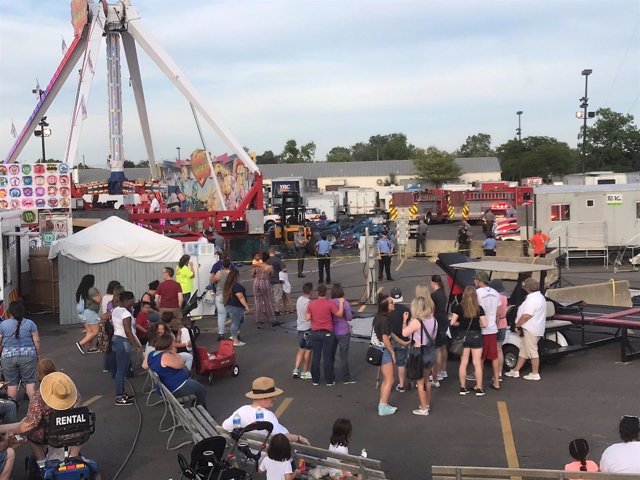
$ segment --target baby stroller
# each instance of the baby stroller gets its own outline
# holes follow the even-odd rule
[[[236,363],[235,349],[232,340],[220,340],[218,351],[209,352],[203,347],[197,347],[193,349],[197,352],[197,362],[193,361],[196,374],[208,377],[208,383],[212,385],[215,375],[224,375],[230,371],[235,378],[239,373],[239,367]]]
[[[69,480],[93,480],[98,472],[98,466],[94,461],[81,457],[69,458],[69,447],[84,444],[95,431],[95,414],[86,407],[81,407],[59,411],[55,411],[48,416],[46,433],[48,446],[55,448],[64,448],[64,460],[47,460],[43,467],[39,467],[34,456],[30,456],[25,459],[25,465],[29,480],[48,480],[52,479]]]
[[[200,335],[200,329],[193,322],[190,317],[190,313],[197,308],[199,304],[208,292],[209,288],[208,286],[203,293],[199,294],[198,290],[194,291],[192,295],[189,298],[189,299],[183,307],[181,311],[182,313],[183,319],[189,318],[191,326],[190,327],[193,332],[194,336],[197,337]]]
[[[273,429],[271,422],[259,421],[242,428],[236,429],[230,434],[234,444],[229,448],[224,437],[218,436],[207,438],[197,443],[192,449],[190,463],[182,454],[178,454],[178,461],[182,475],[181,479],[194,480],[251,480],[257,469],[262,451],[266,445]],[[259,451],[253,453],[247,443],[240,440],[245,433],[261,430],[267,431],[267,435]]]

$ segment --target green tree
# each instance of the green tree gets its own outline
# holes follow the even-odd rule
[[[553,176],[564,175],[575,171],[577,158],[576,151],[571,149],[569,145],[554,138],[538,136],[524,138],[520,141],[513,139],[501,145],[496,149],[502,170],[502,177],[506,180],[517,181],[522,178],[534,176],[544,177],[548,182]]]
[[[455,157],[451,154],[432,146],[425,150],[421,149],[416,149],[413,161],[417,171],[417,176],[420,181],[425,181],[432,182],[436,187],[441,186],[446,180],[453,180],[457,178],[461,175],[461,170],[455,161]]]
[[[465,143],[461,146],[457,152],[457,156],[465,158],[476,157],[487,157],[494,156],[495,152],[491,147],[491,135],[483,133],[478,133],[478,134],[467,137]]]
[[[586,157],[585,166],[586,170],[611,170],[619,172],[635,171],[640,170],[640,130],[635,123],[632,115],[615,112],[608,108],[601,108],[596,111],[597,119],[593,126],[587,128]],[[582,153],[582,141],[577,147]],[[582,140],[583,134],[582,129],[578,137]]]
[[[350,149],[345,147],[333,147],[329,152],[326,157],[327,162],[348,162],[353,160]]]
[[[396,173],[390,173],[388,178],[384,181],[384,185],[387,186],[389,186],[398,185]]]
[[[123,167],[126,168],[133,168],[136,166],[134,162],[129,160],[125,160],[123,163]]]
[[[304,163],[313,161],[315,154],[316,146],[313,141],[299,147],[294,139],[289,139],[286,143],[282,153],[280,155],[280,163]]]
[[[351,154],[354,161],[375,161],[377,158],[377,152],[376,147],[368,143],[358,142],[351,147]]]
[[[315,159],[316,144],[312,141],[300,147],[300,158],[302,162],[311,162]]]
[[[265,151],[262,155],[257,155],[256,159],[256,163],[259,164],[275,164],[279,163],[279,156],[274,155],[274,154],[271,150],[267,150],[269,151]]]
[[[149,167],[149,161],[147,160],[140,160],[136,165],[136,167]]]

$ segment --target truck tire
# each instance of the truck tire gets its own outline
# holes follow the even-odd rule
[[[512,344],[508,344],[503,346],[504,363],[503,367],[505,371],[512,370],[516,365],[518,358],[519,352],[519,348]]]

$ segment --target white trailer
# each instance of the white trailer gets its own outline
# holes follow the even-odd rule
[[[340,198],[337,192],[327,192],[322,195],[318,195],[307,197],[305,201],[307,208],[317,208],[320,212],[324,212],[327,216],[327,220],[336,221],[340,204]]]
[[[560,248],[561,253],[567,253],[568,258],[601,257],[607,264],[610,251],[628,246],[633,247],[640,244],[640,184],[616,184],[614,185],[569,185],[553,186],[549,185],[534,187],[535,225],[550,237],[550,247]]]
[[[375,189],[365,188],[349,188],[345,189],[338,189],[344,196],[344,209],[348,215],[366,215],[371,214],[372,210],[378,207],[378,194]]]

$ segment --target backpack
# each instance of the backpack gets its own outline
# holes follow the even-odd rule
[[[458,243],[464,243],[462,244],[468,243],[469,239],[468,233],[466,228],[460,228],[458,232]]]
[[[79,300],[76,305],[76,312],[79,316],[80,315],[85,311],[85,301],[83,296],[81,295]]]

